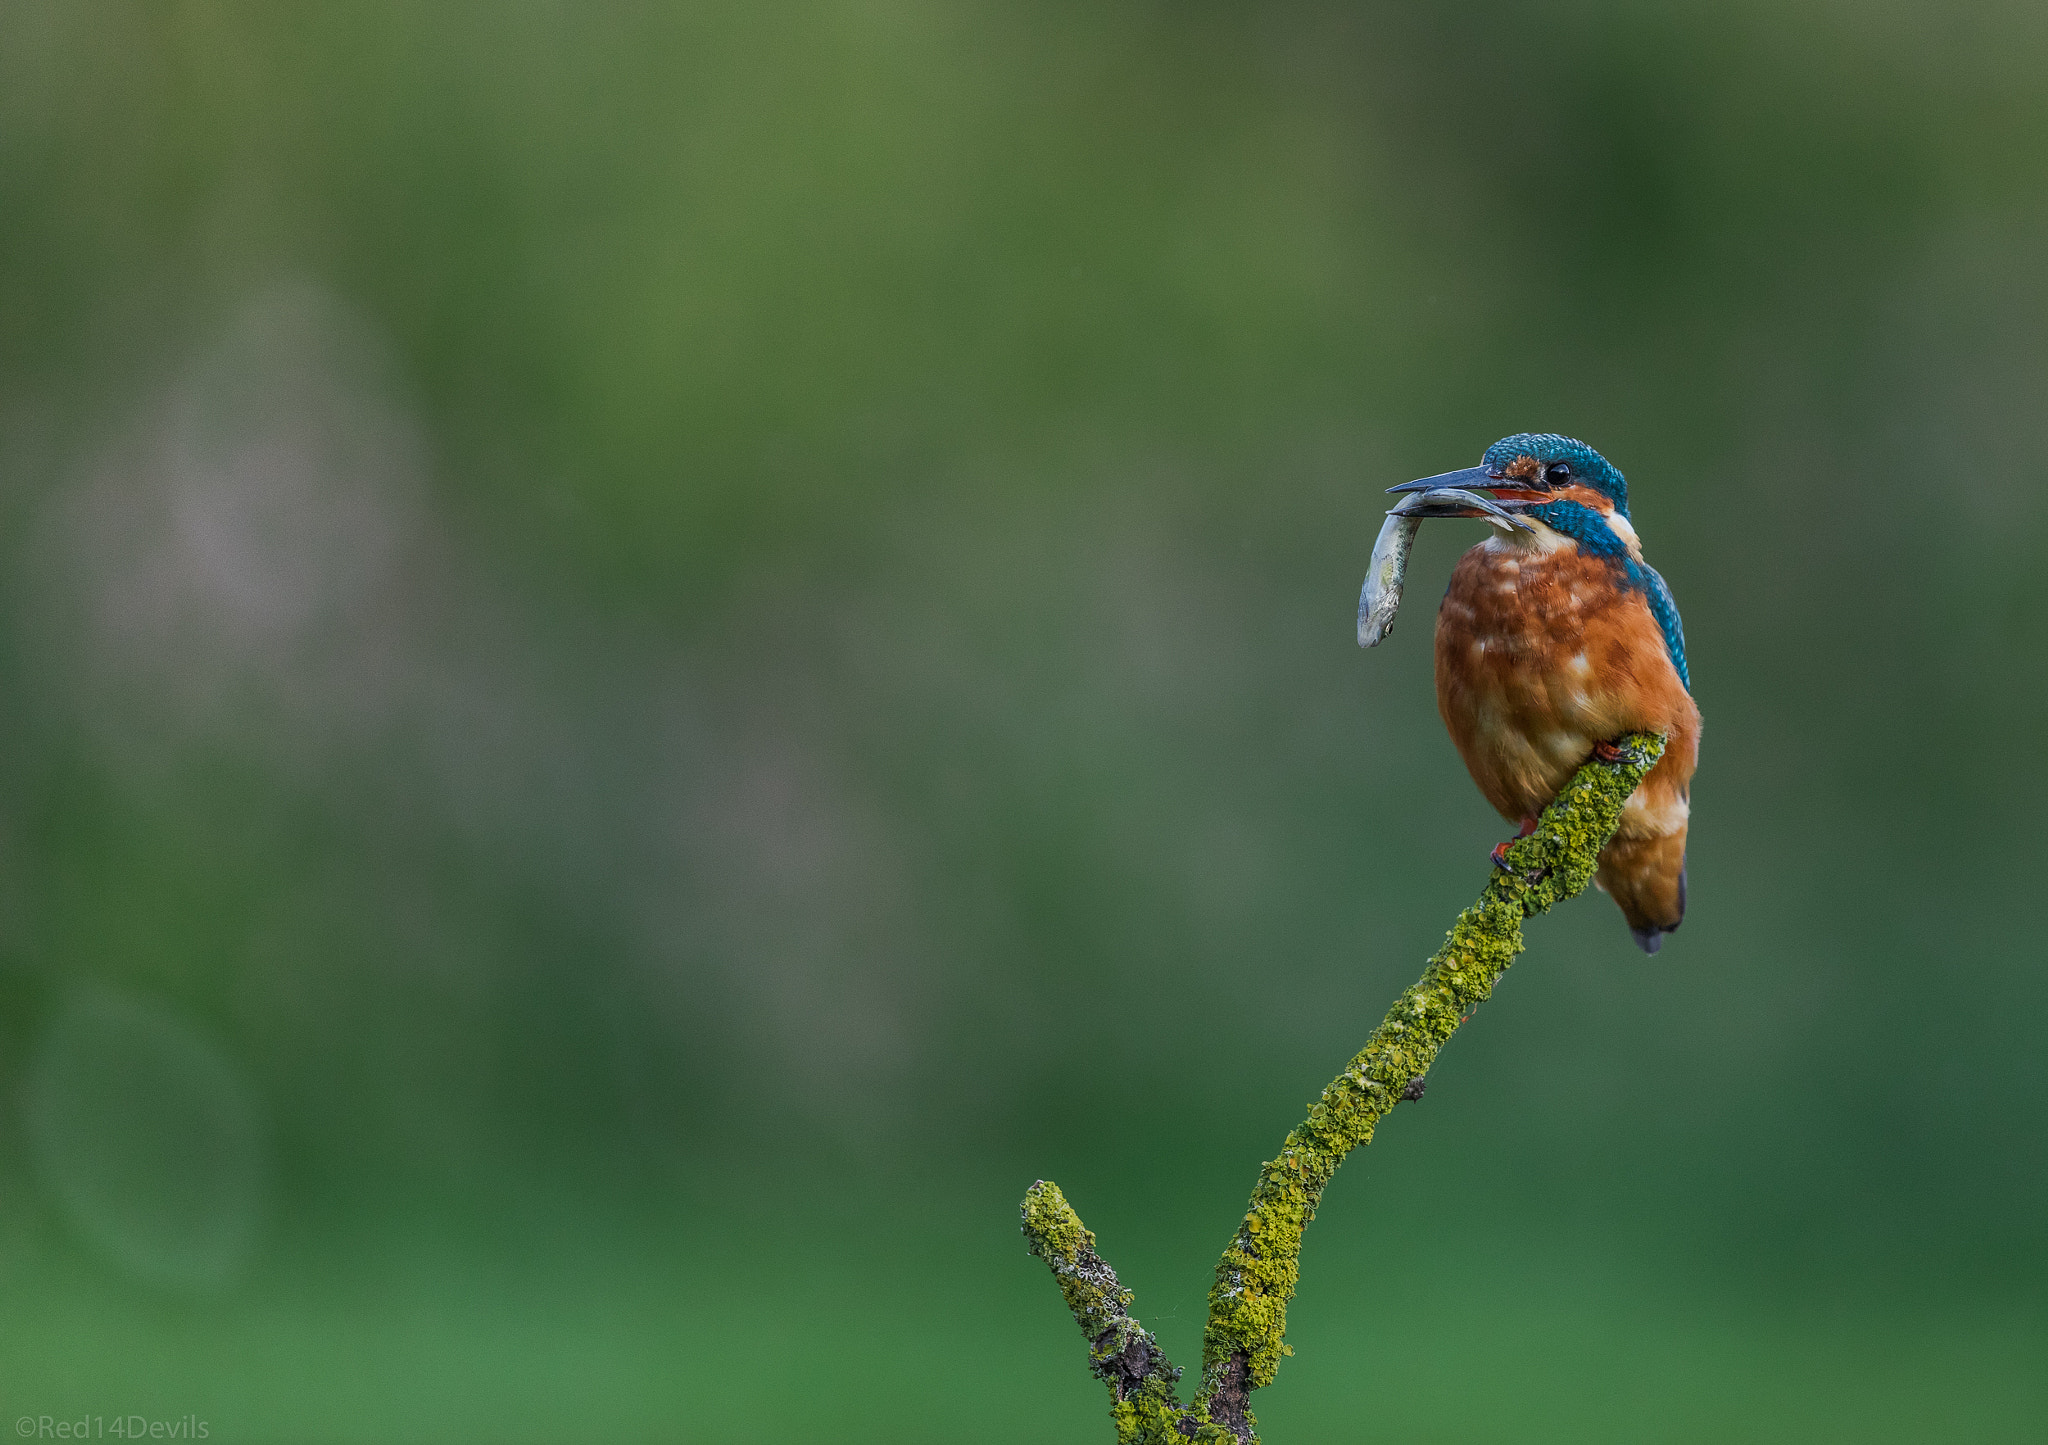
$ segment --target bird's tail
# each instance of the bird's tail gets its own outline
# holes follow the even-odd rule
[[[1658,952],[1663,935],[1680,927],[1686,908],[1685,829],[1672,833],[1655,837],[1615,836],[1602,853],[1595,881],[1616,900],[1638,945],[1649,955]]]

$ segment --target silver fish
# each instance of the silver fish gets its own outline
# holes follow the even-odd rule
[[[1408,495],[1387,514],[1372,552],[1368,572],[1361,592],[1358,619],[1358,639],[1360,647],[1375,647],[1390,634],[1401,600],[1405,570],[1414,538],[1425,515],[1442,515],[1442,507],[1474,510],[1484,513],[1489,524],[1507,529],[1536,530],[1530,523],[1501,508],[1496,502],[1477,493],[1459,488],[1440,488]]]
[[[1367,648],[1376,646],[1390,633],[1401,601],[1405,570],[1412,544],[1422,520],[1409,514],[1411,502],[1419,501],[1419,493],[1388,513],[1376,540],[1360,597],[1357,625],[1359,646]]]

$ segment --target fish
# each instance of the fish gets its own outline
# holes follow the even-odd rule
[[[1357,623],[1358,644],[1363,648],[1375,647],[1390,634],[1402,597],[1406,565],[1421,520],[1407,513],[1409,498],[1387,514],[1373,548],[1367,573],[1360,595]]]
[[[1489,498],[1464,489],[1445,487],[1408,495],[1388,513],[1373,548],[1360,599],[1357,624],[1358,643],[1363,649],[1379,645],[1391,632],[1402,598],[1405,571],[1415,535],[1430,508],[1454,507],[1484,514],[1492,524],[1534,531],[1530,524],[1507,512]]]

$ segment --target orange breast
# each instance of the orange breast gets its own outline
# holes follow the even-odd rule
[[[1580,554],[1574,545],[1529,544],[1492,538],[1467,552],[1458,565],[1440,611],[1436,633],[1436,681],[1440,711],[1457,748],[1484,796],[1511,822],[1534,815],[1550,802],[1598,743],[1638,729],[1665,732],[1672,738],[1666,754],[1630,803],[1622,833],[1656,837],[1683,831],[1699,728],[1699,714],[1670,661],[1659,629],[1642,594],[1621,584],[1610,563]]]

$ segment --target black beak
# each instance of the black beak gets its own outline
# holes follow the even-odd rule
[[[1440,474],[1388,488],[1389,494],[1416,493],[1444,489],[1492,488],[1507,481],[1505,474],[1493,472],[1483,465]]]
[[[1464,517],[1481,519],[1510,530],[1536,531],[1532,524],[1516,514],[1529,504],[1521,502],[1501,502],[1460,487],[1432,487],[1425,491],[1406,497],[1388,514],[1417,518]]]

